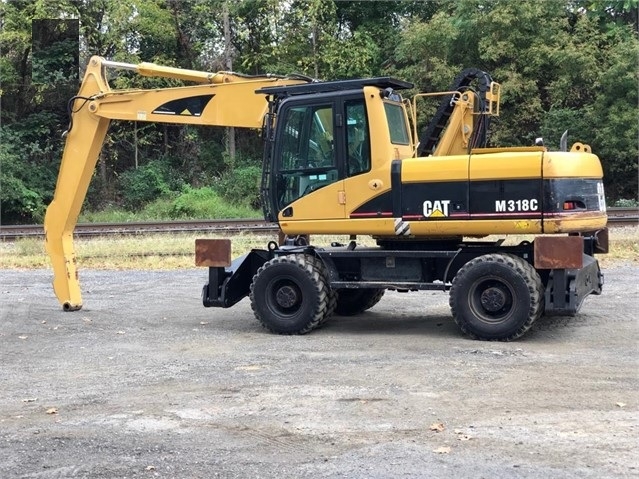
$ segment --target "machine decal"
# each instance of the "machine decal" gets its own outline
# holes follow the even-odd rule
[[[449,216],[449,206],[451,202],[450,200],[437,200],[433,201],[429,200],[425,200],[423,204],[423,213],[424,217],[435,217],[440,218]]]
[[[539,201],[535,198],[530,199],[504,200],[495,200],[495,212],[520,212],[537,211],[539,208]]]
[[[604,212],[607,210],[606,207],[605,193],[604,190],[603,182],[599,181],[597,184],[598,199],[599,205],[599,210]]]
[[[499,218],[510,219],[540,219],[542,212],[542,182],[541,178],[529,179],[483,180],[470,182],[470,218],[475,219],[495,219]]]
[[[155,109],[152,113],[157,114],[169,115],[192,116],[200,117],[202,113],[209,101],[213,98],[213,94],[208,95],[201,95],[178,99],[167,102]]]
[[[405,221],[401,218],[395,218],[394,224],[395,228],[395,234],[399,236],[407,236],[411,234],[410,231],[410,223]]]
[[[468,219],[468,181],[450,181],[448,182],[436,182],[406,183],[402,184],[402,203],[399,207],[393,204],[394,208],[399,208],[404,219],[423,221],[444,221],[452,219]]]

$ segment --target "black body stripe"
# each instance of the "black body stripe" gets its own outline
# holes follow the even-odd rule
[[[351,218],[380,217],[399,217],[413,221],[475,219],[540,219],[543,213],[554,214],[564,212],[563,205],[565,201],[576,201],[583,205],[582,211],[600,211],[598,184],[602,183],[600,179],[522,179],[481,181],[431,182],[399,184],[401,172],[401,162],[394,161],[392,166],[391,175],[392,190],[372,199],[352,212]]]
[[[403,213],[402,208],[403,190],[403,186],[401,183],[401,170],[402,162],[398,160],[394,160],[391,165],[391,185],[392,207],[393,217],[401,217]]]

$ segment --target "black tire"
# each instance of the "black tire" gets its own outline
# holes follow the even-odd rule
[[[385,289],[373,288],[363,288],[357,289],[343,288],[337,290],[337,302],[335,310],[336,314],[343,316],[351,316],[359,314],[371,308],[381,300],[385,292]]]
[[[329,300],[327,310],[325,315],[320,321],[319,325],[322,326],[332,318],[334,313],[337,306],[338,295],[336,290],[329,287]]]
[[[518,338],[525,334],[544,311],[544,287],[539,275],[531,265],[519,257],[508,254],[488,254],[476,258],[465,264],[457,273],[452,283],[449,302],[454,319],[462,331],[473,339],[510,341]]]
[[[294,254],[274,258],[259,268],[252,281],[249,295],[252,308],[256,318],[266,329],[279,334],[305,334],[316,328],[326,316],[329,310],[330,292],[321,261],[310,255]]]

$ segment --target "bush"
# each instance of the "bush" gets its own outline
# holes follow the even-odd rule
[[[9,146],[4,137],[0,143],[0,220],[2,224],[43,222],[45,207],[43,199],[40,193],[31,187],[24,177],[30,170],[24,167],[22,160],[15,152],[10,150]]]
[[[240,205],[230,205],[222,199],[216,191],[208,187],[197,189],[185,187],[182,193],[173,201],[170,213],[171,218],[215,219],[243,218],[250,218],[260,216],[258,212],[248,207]]]
[[[636,199],[618,199],[613,205],[613,207],[620,207],[625,208],[638,207],[639,205],[639,201]]]
[[[28,188],[21,179],[2,173],[0,176],[0,201],[1,221],[3,224],[22,223],[38,223],[42,222],[44,218],[45,206],[41,197],[38,193]]]
[[[142,210],[138,213],[138,217],[142,218],[143,221],[160,221],[172,219],[177,219],[173,214],[173,205],[177,194],[175,194],[170,198],[160,198],[144,206]]]
[[[260,192],[261,168],[257,166],[248,166],[231,170],[223,176],[216,187],[223,198],[232,203],[246,205],[254,209],[260,208]]]
[[[147,164],[136,169],[124,172],[121,176],[121,188],[123,196],[123,202],[124,206],[132,210],[138,210],[148,203],[159,198],[168,196],[171,192],[168,181],[168,172],[166,166],[160,161],[152,161]]]

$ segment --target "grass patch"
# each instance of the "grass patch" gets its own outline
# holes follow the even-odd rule
[[[181,193],[172,197],[163,197],[157,199],[135,212],[120,208],[110,207],[100,211],[83,211],[79,218],[79,223],[101,223],[157,221],[188,219],[212,219],[261,218],[263,213],[240,202],[230,202],[224,199],[212,188],[206,188],[194,189],[186,186]]]
[[[139,215],[136,213],[119,208],[113,207],[109,207],[100,211],[85,211],[81,212],[78,222],[81,223],[122,223],[140,221],[145,221],[138,219]]]
[[[187,188],[180,196],[173,201],[170,213],[172,218],[188,218],[192,219],[211,218],[219,219],[242,218],[249,218],[261,215],[251,208],[238,203],[230,204],[221,197],[217,192],[210,188],[205,188],[195,189]]]

